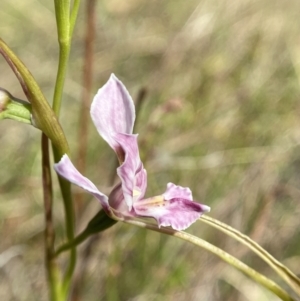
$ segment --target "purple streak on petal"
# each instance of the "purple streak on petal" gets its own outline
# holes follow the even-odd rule
[[[134,209],[137,214],[143,216],[154,217],[157,221],[159,226],[170,226],[176,230],[183,230],[190,226],[194,222],[204,213],[210,211],[210,208],[208,206],[193,202],[192,193],[190,189],[186,187],[178,186],[172,183],[168,183],[166,192],[162,195],[140,201],[134,204]]]
[[[159,196],[141,201],[134,205],[134,209],[137,215],[148,217],[152,217],[156,219],[158,223],[159,227],[163,226],[165,227],[170,226],[176,230],[183,230],[187,228],[199,218],[204,213],[210,211],[209,207],[190,200],[179,198],[174,198],[167,201],[163,199],[163,196]]]
[[[124,152],[125,156],[123,164],[117,169],[117,173],[120,178],[122,183],[122,187],[125,201],[129,208],[129,212],[132,209],[133,203],[139,200],[144,197],[145,192],[147,184],[147,175],[139,156],[139,152],[137,142],[137,135],[120,134],[116,134],[115,139],[118,143]]]
[[[119,146],[111,136],[116,133],[132,134],[135,117],[135,109],[133,101],[127,90],[121,81],[113,74],[112,74],[106,84],[98,90],[98,92],[94,98],[91,107],[91,117],[99,133],[106,142],[117,152]]]
[[[54,164],[54,167],[57,173],[72,183],[77,185],[79,186],[93,195],[99,200],[104,210],[109,214],[109,210],[108,197],[100,192],[92,182],[88,179],[79,173],[79,171],[75,168],[73,164],[67,155],[65,154],[57,164]]]
[[[178,186],[172,183],[168,183],[167,185],[167,189],[166,191],[163,195],[165,199],[165,200],[169,200],[173,198],[181,198],[192,201],[193,199],[191,190],[187,187]]]
[[[134,210],[129,211],[128,207],[124,200],[124,197],[121,183],[118,183],[113,189],[109,195],[109,199],[108,201],[111,208],[115,209],[114,213],[121,218],[122,216],[132,217],[136,216],[136,213],[134,211]]]
[[[124,197],[122,189],[122,184],[120,183],[116,185],[110,193],[109,196],[108,201],[110,206],[114,209],[119,212],[126,212],[128,211],[128,207],[124,200]]]
[[[137,169],[135,179],[135,186],[138,190],[140,193],[135,199],[134,197],[134,202],[141,200],[144,196],[146,191],[147,185],[147,173],[146,168],[145,170],[141,161],[140,167]]]

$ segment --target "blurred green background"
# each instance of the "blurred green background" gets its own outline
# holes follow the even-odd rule
[[[255,0],[233,1],[213,0],[152,0],[99,0],[96,4],[96,33],[94,63],[93,94],[105,83],[112,71],[122,80],[135,100],[141,88],[145,88],[147,93],[136,127],[139,136],[140,152],[148,173],[147,197],[161,194],[169,181],[192,188],[194,199],[211,206],[211,216],[230,224],[250,236],[296,273],[300,275],[300,146],[300,32],[300,1]],[[74,300],[138,301],[163,300],[279,300],[208,252],[174,239],[118,223],[118,224],[80,247],[76,286],[79,290]],[[0,300],[48,300],[44,266],[43,235],[44,223],[41,178],[40,132],[29,126],[6,120],[0,123]],[[57,66],[58,50],[53,2],[44,0],[2,0],[0,12],[0,35],[24,62],[34,75],[48,99],[52,99]],[[82,75],[86,18],[85,11],[87,0],[82,0],[78,21],[75,31],[61,117],[61,122],[70,144],[73,158],[76,158],[81,140],[78,136],[82,91]],[[108,193],[111,188],[110,179],[116,157],[99,135],[89,119],[87,167],[85,173],[102,191]],[[267,266],[238,243],[198,221],[188,231],[221,247],[285,286]],[[25,98],[18,82],[4,60],[0,57],[0,85],[19,98]],[[78,233],[100,207],[97,201],[73,186],[74,194],[84,197],[84,209],[77,223]],[[57,245],[64,241],[62,202],[55,179],[55,218]]]

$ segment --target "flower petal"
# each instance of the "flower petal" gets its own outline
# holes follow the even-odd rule
[[[109,195],[109,200],[108,200],[110,207],[114,209],[114,214],[121,218],[125,216],[130,217],[134,217],[136,216],[136,212],[135,214],[134,210],[129,211],[128,208],[128,207],[124,200],[124,197],[121,183],[118,183],[113,189]]]
[[[123,164],[117,169],[117,173],[121,180],[122,184],[122,188],[124,196],[125,201],[129,208],[129,212],[131,210],[134,203],[135,202],[143,198],[144,196],[147,185],[147,175],[142,163],[140,159],[137,141],[137,135],[116,134],[115,138],[117,142],[123,151],[125,155]]]
[[[106,84],[98,90],[98,92],[94,98],[91,107],[91,117],[99,133],[106,142],[117,152],[118,145],[112,137],[113,133],[121,133],[132,134],[135,117],[135,110],[133,101],[126,88],[120,80],[113,74],[112,74]]]
[[[81,174],[74,166],[69,157],[65,154],[57,164],[54,164],[54,167],[57,173],[72,183],[77,185],[79,186],[90,193],[97,198],[100,202],[104,210],[109,214],[109,209],[108,197],[100,192],[92,182]]]
[[[173,198],[183,198],[187,200],[193,200],[191,191],[188,187],[184,187],[178,186],[172,183],[168,183],[166,192],[163,195],[165,200],[169,200]]]
[[[199,219],[202,214],[211,210],[208,206],[192,201],[192,197],[190,189],[182,187],[169,183],[167,187],[167,190],[164,195],[158,196],[151,198],[139,201],[134,204],[134,209],[137,215],[145,217],[152,217],[156,219],[158,223],[159,227],[164,226],[164,227],[169,226],[176,230],[183,230],[187,228],[198,219]],[[176,196],[176,192],[178,193]]]

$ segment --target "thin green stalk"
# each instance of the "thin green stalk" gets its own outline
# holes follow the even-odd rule
[[[70,6],[70,0],[54,0],[55,7],[55,11],[57,27],[58,37],[59,37],[59,41],[63,41],[67,39],[69,39],[70,35],[69,36],[70,31],[69,27],[70,21],[69,22]]]
[[[80,4],[80,0],[74,0],[73,6],[70,14],[70,7],[70,1],[55,0],[55,4],[56,16],[58,32],[58,37],[60,49],[59,50],[59,64],[57,74],[54,94],[53,101],[53,109],[57,116],[59,116],[61,105],[63,91],[66,75],[69,58],[70,51],[71,47],[71,43],[73,32],[76,22],[79,8]]]
[[[66,37],[62,38],[60,35],[59,40],[59,61],[57,74],[54,94],[53,101],[53,110],[58,118],[61,106],[64,85],[66,76],[69,57],[70,49],[70,38]],[[71,190],[71,186],[69,182],[59,176],[58,176],[60,188],[62,195],[64,207],[65,217],[65,223],[67,238],[69,242],[73,241],[75,229],[74,228],[74,211]],[[70,254],[67,271],[66,272],[63,279],[62,292],[66,300],[67,298],[69,289],[73,273],[75,269],[76,261],[76,248],[72,247],[70,250]],[[57,151],[55,147],[53,147],[54,160],[57,162],[61,159],[61,155]],[[63,32],[64,34],[64,30],[58,30],[58,33]],[[65,22],[61,23],[65,25]]]
[[[80,2],[79,0],[75,0],[70,14],[70,0],[55,0],[55,7],[59,45],[59,61],[55,87],[53,101],[53,109],[57,117],[59,116],[62,100],[63,91],[67,70],[71,46],[71,42],[73,31],[75,25]],[[74,231],[75,217],[71,191],[71,186],[69,182],[59,177],[59,181],[61,192],[63,197],[65,214],[65,220],[68,242],[74,241]],[[69,265],[63,280],[63,294],[67,297],[71,282],[72,276],[74,272],[76,263],[76,248],[72,247],[70,251]],[[55,146],[53,150],[55,162],[58,162],[61,158],[61,154],[57,153]]]
[[[59,116],[63,91],[67,69],[70,50],[70,39],[60,41],[60,49],[59,62],[54,94],[53,103],[53,109],[56,115]],[[75,224],[74,210],[71,191],[71,186],[69,182],[62,178],[58,176],[60,188],[62,195],[64,204],[65,218],[65,223],[67,238],[69,242],[73,241],[74,237],[74,222]],[[63,284],[63,292],[67,297],[68,290],[70,286],[72,276],[75,269],[76,261],[76,248],[72,247],[70,251],[70,256],[67,271],[64,277]],[[58,163],[62,156],[60,155],[53,146],[54,161]]]
[[[226,234],[240,242],[248,247],[267,263],[300,297],[300,279],[291,271],[285,266],[277,260],[269,253],[258,244],[246,235],[233,228],[228,225],[210,217],[203,215],[199,220],[209,225],[210,225]]]
[[[101,232],[109,228],[119,221],[120,219],[117,218],[113,219],[107,216],[107,215],[103,209],[101,209],[90,221],[86,227],[79,235],[75,237],[73,241],[69,242],[66,243],[59,247],[55,253],[55,256],[57,256],[61,253],[65,251],[70,250],[71,247],[76,247],[91,235]]]
[[[77,246],[86,240],[87,238],[91,236],[91,233],[86,230],[76,236],[72,242],[64,244],[60,247],[59,247],[55,253],[55,256],[57,256],[65,251],[69,250],[72,246],[72,245]]]
[[[69,57],[70,51],[70,39],[65,40],[61,41],[60,42],[59,63],[58,68],[55,87],[54,95],[53,100],[53,109],[56,115],[59,116],[61,106],[63,91],[66,76]]]
[[[55,236],[52,215],[53,197],[51,172],[49,154],[49,146],[48,139],[44,133],[42,135],[41,147],[42,153],[42,172],[43,192],[45,212],[45,229],[44,233],[45,237],[45,261],[46,269],[50,292],[51,301],[64,301],[61,294],[60,279],[60,275],[59,271],[54,254],[54,244]]]
[[[274,282],[263,275],[259,273],[242,262],[233,256],[220,249],[204,240],[192,235],[185,232],[179,231],[174,230],[170,228],[159,228],[155,225],[145,223],[140,221],[127,219],[122,222],[124,222],[136,226],[172,236],[176,237],[188,242],[205,249],[210,252],[216,255],[226,262],[242,272],[267,289],[272,292],[284,301],[296,301],[289,294]]]
[[[74,239],[74,226],[75,222],[74,215],[75,217],[73,204],[72,200],[71,187],[71,183],[62,178],[58,177],[63,200],[65,215],[65,222],[67,238],[68,242],[72,242]],[[63,291],[66,296],[70,285],[72,276],[75,268],[76,262],[76,248],[72,246],[70,249],[70,255],[68,267],[63,281]],[[59,154],[53,148],[55,162],[59,162],[60,158]]]
[[[70,27],[69,32],[71,37],[73,35],[73,31],[75,26],[77,17],[80,4],[80,0],[74,0],[73,6],[71,11],[70,20]]]

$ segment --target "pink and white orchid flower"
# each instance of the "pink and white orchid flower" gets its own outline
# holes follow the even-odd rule
[[[140,159],[137,141],[137,135],[132,134],[135,118],[135,109],[133,101],[127,90],[123,84],[113,73],[108,81],[98,92],[94,98],[91,108],[91,117],[99,133],[102,137],[111,147],[117,155],[121,165],[117,169],[117,173],[121,181],[112,191],[108,197],[99,191],[91,181],[79,173],[67,155],[63,156],[59,163],[55,164],[55,169],[57,173],[71,182],[83,188],[97,198],[105,211],[110,217],[121,220],[126,218],[139,217],[151,217],[156,219],[159,227],[164,226],[170,226],[176,230],[182,230],[187,228],[194,222],[204,213],[210,211],[209,207],[193,201],[191,190],[171,183],[167,183],[167,188],[164,194],[157,196],[148,198],[144,198],[147,185],[147,174]]]

